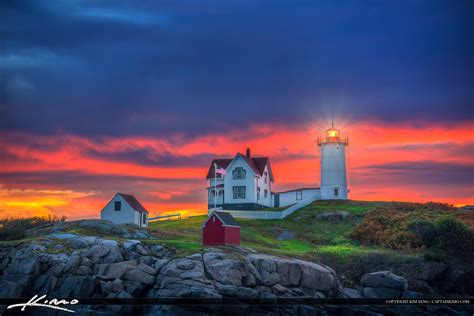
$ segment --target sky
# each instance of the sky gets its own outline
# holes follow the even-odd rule
[[[458,205],[474,203],[474,18],[474,2],[461,0],[363,1],[277,1],[239,0],[219,1],[5,0],[0,2],[0,199],[0,216],[66,215],[69,219],[98,217],[100,210],[116,192],[134,194],[153,215],[179,211],[185,214],[205,213],[207,208],[206,173],[212,158],[230,158],[250,146],[253,156],[269,156],[275,177],[274,191],[319,185],[319,149],[314,142],[333,121],[351,141],[346,154],[351,199],[362,200],[435,201]]]

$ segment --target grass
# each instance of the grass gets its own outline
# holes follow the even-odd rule
[[[241,226],[241,245],[248,247],[260,252],[278,255],[286,257],[295,257],[316,260],[328,254],[335,256],[340,256],[341,260],[345,260],[350,256],[364,253],[390,251],[385,249],[374,247],[360,247],[356,242],[349,238],[350,231],[361,222],[365,213],[387,202],[335,201],[317,201],[300,210],[283,220],[267,220],[237,219]],[[201,242],[202,231],[200,227],[208,216],[201,216],[175,221],[150,222],[149,232],[155,233],[161,243],[171,246],[183,251],[197,251],[202,249]],[[316,220],[316,215],[320,213],[339,210],[348,211],[351,215],[348,220],[331,221],[325,220]],[[294,240],[278,241],[278,236],[285,230],[294,232]]]

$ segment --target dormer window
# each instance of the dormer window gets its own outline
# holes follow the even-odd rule
[[[238,167],[233,170],[233,179],[245,179],[246,175],[246,171],[245,169],[241,167]]]

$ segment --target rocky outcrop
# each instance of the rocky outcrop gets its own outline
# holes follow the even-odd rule
[[[133,239],[122,241],[108,240],[92,237],[54,235],[47,239],[42,239],[28,244],[0,246],[0,297],[30,297],[36,294],[57,298],[129,298],[138,297],[161,298],[209,298],[219,300],[225,298],[339,298],[417,297],[419,293],[407,290],[408,284],[405,279],[386,271],[367,274],[362,277],[360,289],[341,288],[336,274],[330,267],[312,262],[295,259],[287,259],[248,251],[244,248],[210,248],[201,253],[180,257],[161,245],[149,244]],[[131,306],[82,306],[81,311],[87,314],[116,313],[129,313],[134,310]],[[172,305],[160,305],[143,309],[138,312],[153,314],[157,313],[182,314],[184,310]],[[332,311],[309,307],[303,310],[313,313],[329,313]],[[300,313],[302,307],[296,306],[285,313]],[[207,312],[215,311],[210,306]]]
[[[345,220],[349,218],[351,214],[349,212],[345,211],[333,211],[331,212],[327,212],[321,213],[316,216],[316,219],[321,220]]]

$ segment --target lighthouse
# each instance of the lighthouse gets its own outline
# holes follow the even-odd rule
[[[345,148],[348,144],[348,137],[341,137],[339,130],[334,127],[333,123],[330,129],[326,129],[324,138],[318,138],[318,144],[321,148],[321,182],[320,186],[321,198],[322,200],[335,199],[348,199],[347,177],[346,173]]]

